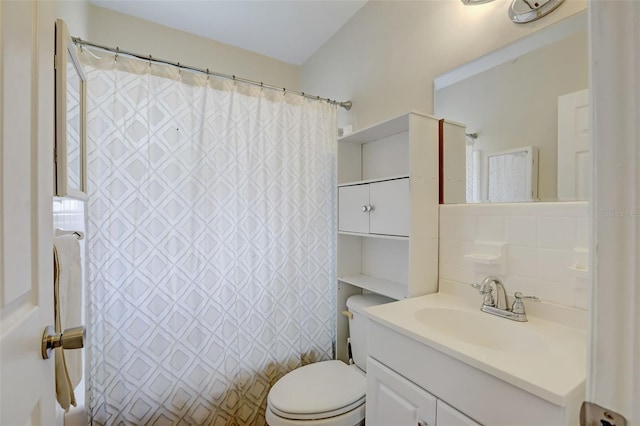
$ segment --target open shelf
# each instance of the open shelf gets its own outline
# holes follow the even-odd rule
[[[339,187],[358,185],[373,183],[387,181],[407,178],[411,176],[408,174],[404,174],[402,175],[398,175],[381,178],[364,180],[348,182],[343,183],[339,183],[338,186]]]
[[[343,235],[372,238],[385,239],[408,241],[409,237],[408,236],[388,235],[382,234],[360,233],[342,231],[338,231],[338,234]]]
[[[408,288],[407,284],[400,283],[361,274],[358,275],[342,276],[337,277],[339,281],[359,287],[397,300],[401,300],[407,297],[407,292]]]

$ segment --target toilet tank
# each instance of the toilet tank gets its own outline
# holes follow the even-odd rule
[[[352,313],[352,317],[349,321],[349,331],[352,355],[354,362],[361,370],[366,371],[366,362],[368,354],[367,339],[367,327],[368,319],[362,314],[362,310],[368,307],[393,302],[396,300],[376,294],[363,294],[361,295],[354,295],[349,297],[346,302],[348,310]]]

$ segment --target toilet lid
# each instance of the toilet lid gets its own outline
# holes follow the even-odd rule
[[[297,369],[285,375],[273,386],[269,393],[268,402],[273,411],[284,417],[293,418],[324,418],[337,415],[361,405],[364,401],[366,390],[366,377],[357,367],[349,366],[342,362],[333,360],[311,364]]]

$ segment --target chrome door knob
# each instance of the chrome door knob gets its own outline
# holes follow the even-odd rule
[[[42,341],[41,350],[43,359],[49,359],[51,354],[51,350],[60,347],[66,350],[71,349],[78,349],[84,347],[85,327],[81,326],[67,329],[62,333],[55,333],[54,326],[47,326],[44,331]]]

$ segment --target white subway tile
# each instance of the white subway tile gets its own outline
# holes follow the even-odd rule
[[[557,249],[571,249],[575,247],[577,238],[577,217],[540,217],[538,220],[538,247],[542,248]]]
[[[575,297],[574,306],[578,308],[584,309],[588,309],[589,305],[589,281],[586,279],[576,279],[575,293]]]
[[[538,218],[534,216],[509,216],[505,218],[506,240],[510,245],[512,244],[516,245],[536,247],[538,242]]]
[[[514,275],[532,277],[536,277],[538,274],[537,248],[521,246],[509,245],[507,249],[507,272],[509,276]]]
[[[590,230],[589,221],[587,217],[577,217],[577,228],[576,247],[585,248],[589,248],[589,234]]]
[[[476,237],[478,240],[495,241],[505,241],[505,218],[502,216],[477,216],[477,224]]]
[[[456,215],[446,215],[440,214],[440,238],[460,240],[473,241],[476,236],[476,216]]]
[[[441,263],[439,269],[439,278],[459,282],[459,283],[470,284],[474,282],[474,270],[469,267],[464,267],[447,263]]]
[[[540,248],[538,251],[538,261],[537,265],[538,269],[538,275],[541,279],[545,280],[568,283],[573,282],[574,278],[573,274],[569,269],[569,267],[573,266],[575,261],[575,256],[573,250],[568,250],[546,249]]]
[[[472,244],[473,243],[450,239],[441,239],[439,246],[439,258],[441,263],[446,263],[459,266],[460,267],[468,267],[464,259],[464,255],[472,251]]]

